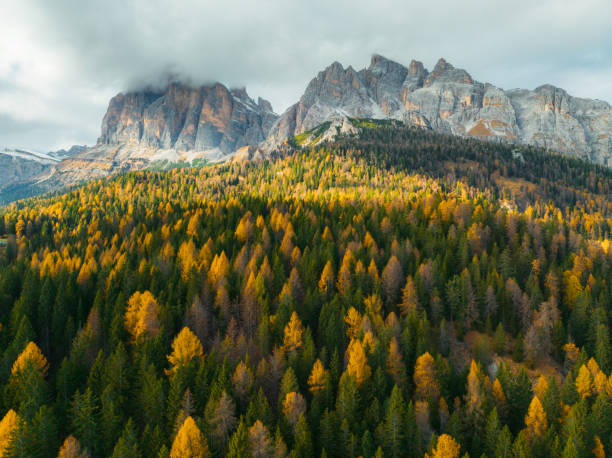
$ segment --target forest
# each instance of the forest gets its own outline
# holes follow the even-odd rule
[[[289,143],[274,157],[260,162],[234,162],[165,171],[139,171],[90,182],[60,195],[35,197],[0,208],[0,337],[0,456],[39,457],[482,457],[603,457],[612,452],[612,353],[610,327],[612,292],[612,170],[533,148],[462,139],[389,123],[323,145],[301,146]]]

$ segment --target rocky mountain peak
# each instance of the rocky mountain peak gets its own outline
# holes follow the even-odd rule
[[[535,88],[533,92],[544,95],[553,95],[557,94],[562,96],[566,96],[568,95],[566,91],[553,85],[549,84],[544,84]]]
[[[380,65],[381,64],[385,66],[392,65],[401,65],[394,61],[387,58],[386,57],[379,54],[372,54],[369,69],[371,69]]]
[[[265,147],[274,147],[289,137],[310,130],[326,121],[338,122],[347,117],[390,118],[437,131],[464,136],[474,136],[493,140],[526,143],[568,153],[604,164],[612,165],[612,108],[605,102],[572,97],[562,90],[546,84],[533,90],[503,90],[492,85],[476,82],[466,70],[457,68],[443,58],[439,59],[430,74],[421,62],[413,61],[406,67],[379,54],[374,54],[368,67],[356,73],[350,66],[346,71],[339,62],[335,62],[317,75],[310,83],[300,101],[285,112],[274,125]]]
[[[260,97],[258,97],[257,104],[260,109],[267,112],[274,113],[271,103],[267,100]]]
[[[236,88],[231,88],[230,92],[233,96],[238,98],[242,100],[249,100],[250,98],[247,92],[246,87],[240,87]]]
[[[408,71],[406,67],[392,60],[386,58],[380,55],[376,54],[372,56],[370,67],[366,71],[367,71],[377,76],[392,73],[399,77],[404,78]]]
[[[371,56],[370,67],[371,68],[378,64],[380,62],[388,60],[383,56],[379,54],[374,54]]]
[[[138,91],[118,95],[111,100],[102,124],[102,134],[98,143],[102,145],[119,145],[128,156],[147,154],[148,149],[165,149],[180,152],[217,150],[222,154],[232,152],[243,146],[263,142],[276,117],[269,102],[261,100],[257,103],[247,95],[246,88],[238,88],[230,90],[220,83],[216,83],[195,87],[179,81],[171,81],[164,90],[156,92]]]
[[[434,68],[425,81],[425,85],[430,85],[437,81],[452,82],[456,83],[473,84],[474,82],[470,75],[465,70],[456,68],[443,58],[440,58]]]
[[[427,71],[424,66],[422,62],[414,60],[411,60],[411,61],[408,68],[408,73],[411,75],[426,75]]]
[[[446,72],[447,71],[452,70],[455,68],[452,64],[448,63],[445,59],[441,57],[437,62],[432,72],[432,75],[440,76]]]

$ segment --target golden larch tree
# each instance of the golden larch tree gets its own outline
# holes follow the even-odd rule
[[[354,261],[354,257],[352,252],[349,247],[345,253],[339,270],[336,284],[338,291],[341,295],[345,295],[349,292],[351,284],[351,268]]]
[[[19,426],[19,422],[20,420],[18,414],[11,408],[5,415],[0,424],[0,457],[5,455],[8,449],[14,434],[15,434]]]
[[[284,349],[288,352],[292,352],[297,350],[301,347],[303,342],[302,340],[304,329],[302,324],[296,312],[294,311],[291,316],[289,322],[284,329],[284,336],[283,343]]]
[[[324,389],[328,374],[323,365],[320,359],[317,359],[314,364],[310,375],[308,379],[309,390],[313,394],[319,393]]]
[[[605,458],[606,456],[603,444],[599,436],[595,436],[594,439],[594,447],[592,450],[593,456],[596,458]]]
[[[89,454],[86,450],[82,449],[80,442],[73,436],[69,435],[64,442],[61,447],[57,458],[89,458]]]
[[[415,284],[412,276],[409,275],[407,278],[406,283],[402,291],[402,301],[399,307],[401,311],[402,315],[406,315],[417,310],[419,306],[418,296]]]
[[[536,384],[534,388],[534,395],[538,397],[540,399],[544,399],[544,396],[548,388],[548,383],[546,379],[543,375],[540,375]]]
[[[527,414],[525,418],[525,422],[527,433],[530,438],[540,438],[544,436],[547,430],[547,417],[542,405],[538,397],[534,396],[530,404]]]
[[[137,292],[132,295],[128,301],[128,306],[125,317],[125,325],[128,331],[132,336],[135,341],[142,337],[149,337],[159,334],[160,326],[158,317],[159,311],[159,306],[153,294],[148,290],[143,292]]]
[[[467,377],[466,404],[469,412],[473,414],[481,414],[483,413],[482,409],[484,401],[481,384],[481,373],[479,367],[473,359],[470,365],[470,370]]]
[[[167,356],[168,361],[172,364],[172,368],[166,373],[170,374],[174,373],[179,366],[186,365],[193,359],[203,356],[203,348],[201,343],[197,336],[187,327],[184,327],[175,338],[172,344],[172,353]]]
[[[209,457],[210,455],[206,439],[191,416],[188,416],[185,420],[174,439],[170,453],[170,458],[200,458]]]
[[[198,254],[196,250],[195,245],[191,238],[188,242],[184,242],[180,245],[177,256],[181,270],[181,275],[184,281],[188,280],[188,276],[192,269],[197,269],[197,264]]]
[[[354,339],[350,343],[347,351],[348,355],[348,363],[347,370],[348,374],[355,377],[355,381],[359,387],[371,376],[371,367],[368,365],[366,353],[360,340]]]
[[[600,373],[600,368],[598,364],[595,359],[591,357],[588,361],[587,363],[587,367],[589,370],[593,378],[593,380],[599,371]]]
[[[226,277],[229,272],[230,268],[230,264],[228,258],[223,250],[220,255],[215,255],[211,263],[207,278],[208,278],[212,286],[217,290],[225,281]]]
[[[500,382],[499,383],[499,379],[495,379],[492,388],[492,392],[495,403],[499,412],[505,411],[506,405],[506,397]]]
[[[608,378],[603,371],[600,370],[595,376],[593,382],[593,386],[594,390],[597,395],[606,392],[606,387],[608,383]]]
[[[283,401],[283,412],[287,420],[292,426],[296,425],[300,417],[306,410],[306,401],[304,397],[299,393],[295,392],[288,392]]]
[[[11,373],[15,374],[22,370],[29,364],[33,364],[36,369],[41,372],[44,377],[46,375],[48,368],[48,364],[46,359],[40,349],[35,343],[30,341],[25,348],[19,355],[12,367]]]
[[[293,242],[294,237],[295,239],[295,233],[292,224],[288,222],[283,238],[281,242],[280,251],[288,260],[290,257],[294,247]]]
[[[433,450],[431,455],[425,454],[426,458],[458,458],[460,451],[460,445],[455,441],[453,437],[447,434],[443,434],[438,437],[436,448]]]
[[[327,261],[322,272],[318,285],[319,290],[323,296],[327,297],[326,296],[332,292],[333,287],[335,279],[334,278],[334,274],[333,267],[331,261]]]
[[[586,366],[582,365],[579,370],[575,383],[578,394],[584,399],[590,397],[592,394],[593,389],[592,384],[592,377],[590,372]]]
[[[429,352],[423,354],[416,360],[414,373],[415,391],[416,397],[420,399],[438,399],[440,392],[440,387],[436,376],[435,363],[433,358]]]
[[[346,333],[350,340],[356,338],[358,333],[361,328],[362,321],[363,317],[354,307],[350,307],[344,319],[347,326]]]

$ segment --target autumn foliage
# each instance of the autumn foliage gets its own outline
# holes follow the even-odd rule
[[[166,171],[143,170],[97,180],[59,194],[20,201],[0,209],[0,309],[1,451],[6,456],[113,457],[254,456],[401,457],[514,456],[608,456],[612,450],[612,344],[610,310],[612,283],[612,171],[528,147],[457,138],[376,120],[351,120],[375,128],[314,147],[297,148],[288,143],[266,160],[177,167]]]
[[[128,307],[125,316],[125,326],[135,340],[142,337],[158,335],[160,326],[158,317],[159,311],[159,306],[155,298],[152,293],[147,290],[142,293],[136,291],[130,298],[128,302]]]

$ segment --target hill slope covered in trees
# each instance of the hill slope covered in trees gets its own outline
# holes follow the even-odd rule
[[[612,355],[609,329],[612,280],[612,173],[607,169],[533,149],[460,139],[385,124],[322,146],[288,149],[283,156],[258,163],[232,163],[194,169],[136,172],[87,184],[64,195],[30,199],[0,209],[0,363],[1,400],[0,451],[7,456],[253,456],[464,456],[600,456],[612,450]]]

